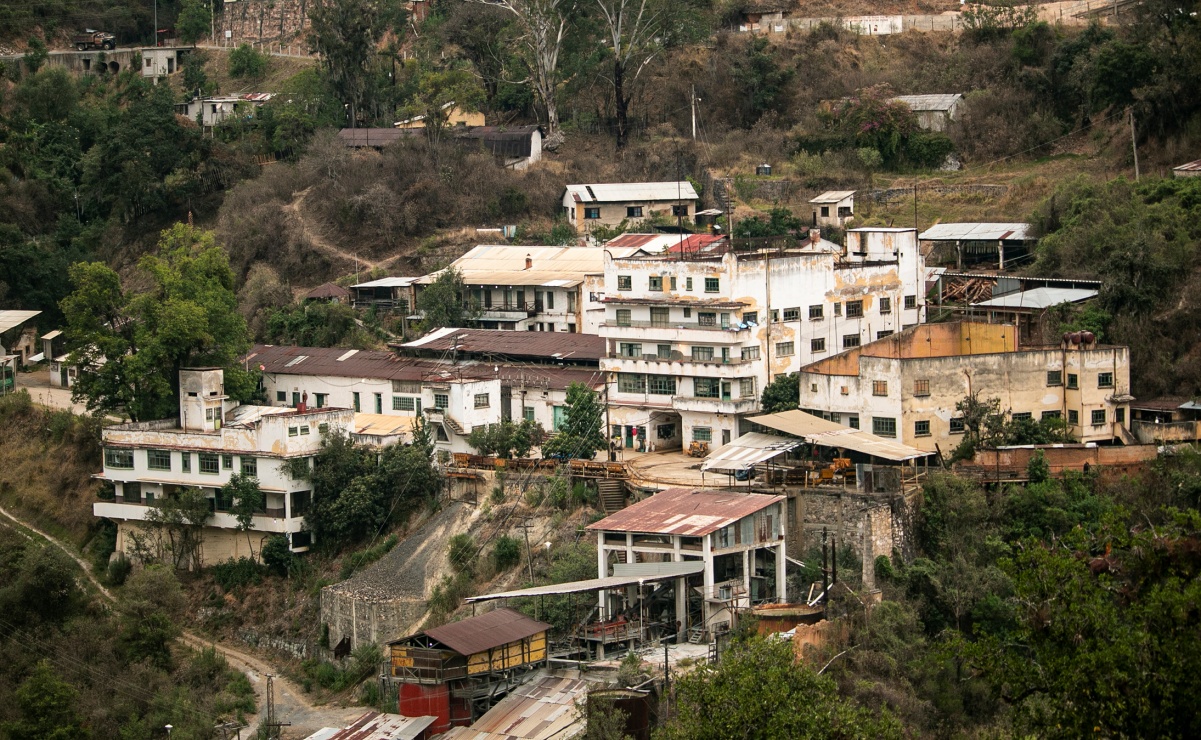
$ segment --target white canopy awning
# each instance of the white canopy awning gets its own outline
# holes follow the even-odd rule
[[[799,439],[752,432],[743,435],[714,451],[707,456],[701,467],[702,471],[711,469],[726,470],[744,470],[793,449],[803,442]]]
[[[634,573],[627,575],[617,575],[593,579],[533,587],[498,593],[468,597],[463,600],[470,603],[501,599],[536,596],[568,594],[612,589],[639,584],[668,580],[702,572],[704,568],[704,561],[665,562],[660,564],[659,572]]]
[[[751,422],[799,437],[817,445],[848,449],[897,462],[924,457],[934,454],[827,420],[800,410],[794,410],[748,418]]]

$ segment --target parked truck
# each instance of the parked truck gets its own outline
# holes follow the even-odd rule
[[[73,37],[73,42],[77,50],[82,51],[93,49],[98,49],[111,50],[115,48],[116,44],[114,35],[106,32],[87,29],[85,33]]]

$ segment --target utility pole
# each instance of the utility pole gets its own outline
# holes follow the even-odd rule
[[[1140,178],[1140,174],[1137,149],[1137,144],[1135,124],[1133,116],[1133,108],[1128,109],[1130,126],[1131,132],[1135,174],[1136,182],[1138,182]]]
[[[157,50],[158,47],[158,34],[157,11],[157,0],[155,0],[154,7],[154,45]]]
[[[696,104],[695,85],[692,85],[691,90],[690,104],[691,116],[691,127],[692,139],[695,143],[697,126],[696,117]]]
[[[267,729],[267,737],[271,738],[275,738],[279,737],[281,728],[285,726],[291,726],[290,722],[284,723],[278,722],[276,717],[273,682],[274,674],[265,674],[267,682],[266,688],[267,704],[266,710],[267,716],[266,722],[262,725]]]

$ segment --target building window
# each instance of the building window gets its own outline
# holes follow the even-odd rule
[[[631,326],[631,309],[617,309],[616,314],[616,324],[620,327],[627,327]]]
[[[914,422],[914,436],[919,437],[926,437],[931,436],[930,423],[928,420],[918,420]]]
[[[745,323],[758,325],[758,311],[749,311],[743,313],[742,320]]]
[[[833,304],[834,309],[833,314],[836,318],[842,316],[842,305],[839,301]]]
[[[1102,409],[1091,410],[1091,424],[1094,426],[1100,426],[1106,424],[1106,411]]]
[[[315,396],[316,404],[316,408],[325,408],[328,404],[328,394],[322,393],[316,393]]]
[[[881,297],[879,300],[879,314],[890,314],[892,310],[890,297]]]
[[[757,345],[755,346],[741,347],[741,359],[745,361],[757,360],[760,359],[761,353],[761,348]]]
[[[669,324],[670,318],[670,309],[663,307],[652,307],[650,310],[650,322],[652,327],[666,328]]]
[[[808,309],[808,314],[809,320],[822,320],[824,317],[824,305],[811,305]]]
[[[147,466],[149,470],[171,471],[171,452],[164,450],[147,450]]]
[[[126,482],[122,484],[122,495],[124,503],[142,503],[142,495],[141,484],[137,482]]]
[[[848,301],[846,304],[846,318],[859,318],[863,316],[863,300],[858,300],[856,301]]]
[[[1040,418],[1042,420],[1054,419],[1061,418],[1061,412],[1057,410],[1052,410],[1050,411],[1042,411]]]
[[[661,395],[674,395],[676,392],[676,382],[674,378],[669,376],[655,375],[650,375],[647,379],[647,389],[650,394]]]
[[[1067,377],[1067,389],[1078,389],[1078,378],[1077,374],[1069,373]]]
[[[1079,424],[1079,412],[1076,410],[1068,410],[1068,425],[1075,426]]]
[[[795,344],[792,340],[787,342],[780,342],[776,344],[776,353],[778,357],[787,357],[795,354]]]
[[[290,426],[288,429],[288,436],[293,437],[297,436],[299,432],[297,426]]]
[[[930,396],[929,379],[916,379],[914,382],[914,396]]]
[[[584,209],[584,218],[587,220],[599,220],[601,217],[601,209],[598,207],[588,207]]]
[[[1015,412],[1011,414],[1011,420],[1015,421],[1032,420],[1033,416],[1032,412]]]
[[[643,206],[628,206],[626,210],[627,211],[626,216],[628,218],[643,218]]]
[[[448,408],[449,402],[448,394],[435,393],[434,396],[434,407],[438,410],[444,410]]]
[[[842,339],[842,345],[844,349],[859,347],[861,343],[861,339],[859,334],[850,334],[848,335],[844,335]]]
[[[646,393],[646,377],[640,374],[624,373],[618,373],[618,391],[622,393]]]
[[[693,380],[694,388],[694,396],[702,398],[717,398],[720,394],[720,380],[716,378],[696,378]]]
[[[859,417],[856,413],[852,415],[848,415],[847,422],[847,426],[854,429],[860,429],[860,422]]]
[[[685,291],[693,291],[693,277],[685,277]]]
[[[713,360],[714,352],[713,347],[705,346],[693,346],[691,349],[692,360],[695,362],[708,362]]]
[[[671,276],[669,284],[671,291],[677,291],[677,276]]]
[[[287,402],[287,391],[277,391],[276,396],[277,402],[283,403]]]
[[[706,277],[704,283],[705,293],[718,293],[720,290],[720,280],[716,277]]]
[[[191,452],[183,452],[181,455],[181,473],[191,473]]]
[[[886,437],[896,437],[896,419],[889,417],[872,417],[872,433],[877,436]]]
[[[675,424],[661,424],[656,426],[656,432],[659,439],[664,440],[668,440],[675,437]]]
[[[1115,419],[1116,423],[1121,424],[1125,424],[1125,413],[1126,409],[1123,407],[1115,409]]]
[[[412,397],[402,396],[392,396],[392,406],[393,410],[402,411],[415,411],[416,399]]]
[[[1098,388],[1111,388],[1114,386],[1113,373],[1111,372],[1098,373]]]
[[[310,426],[306,424],[305,425],[301,425],[299,431],[300,435],[310,435]]]
[[[873,396],[888,396],[888,382],[885,380],[877,380],[872,383],[873,392]]]
[[[535,421],[535,408],[531,406],[523,406],[523,419],[527,421]]]
[[[129,450],[105,448],[105,466],[110,468],[119,469],[134,469],[134,458],[133,451]]]
[[[627,291],[632,289],[632,276],[626,275],[619,275],[617,278],[617,288],[621,291]]]
[[[908,295],[904,297],[904,309],[915,309],[917,306],[917,295]]]
[[[355,412],[361,411],[360,404],[360,392],[353,392],[353,408]]]
[[[743,378],[738,382],[740,383],[739,394],[740,398],[753,398],[755,394],[755,378]]]
[[[825,338],[816,338],[811,340],[811,352],[816,353],[826,351],[826,342]]]
[[[639,343],[619,343],[619,356],[626,358],[640,358],[642,355],[642,345]]]
[[[1056,370],[1047,372],[1047,386],[1058,386],[1062,385],[1062,371]]]
[[[965,430],[965,425],[963,417],[958,417],[949,419],[949,434],[963,434]]]
[[[233,466],[233,456],[228,454],[222,454],[222,470],[232,470]]]
[[[243,476],[252,477],[257,477],[258,473],[257,464],[257,458],[242,456],[240,460],[241,471]]]
[[[672,215],[675,217],[688,217],[689,214],[688,209],[688,205],[672,205]]]
[[[790,321],[798,321],[800,317],[800,307],[794,307],[792,308],[787,308],[783,309],[783,321],[787,322]]]
[[[217,454],[207,453],[199,453],[199,472],[203,474],[210,474],[214,475],[219,473],[219,462]]]
[[[649,276],[648,289],[649,291],[660,292],[663,290],[663,278],[660,276]]]
[[[656,355],[657,359],[666,361],[671,359],[672,347],[670,344],[659,344],[656,348]]]
[[[708,442],[712,441],[712,429],[709,427],[694,427],[692,431],[692,437],[694,441]]]

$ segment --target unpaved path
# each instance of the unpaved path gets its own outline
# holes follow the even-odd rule
[[[284,738],[304,737],[324,727],[344,727],[367,710],[363,707],[345,707],[315,706],[306,700],[302,691],[281,675],[281,671],[267,662],[231,646],[213,641],[184,629],[180,638],[183,643],[194,649],[200,650],[211,647],[224,656],[233,668],[246,674],[255,690],[259,711],[264,713],[266,705],[266,674],[273,675],[277,722],[290,724],[281,732]],[[89,564],[73,549],[61,541],[0,507],[0,514],[22,528],[36,534],[61,550],[75,561],[88,581],[111,603],[117,599],[93,574]],[[248,738],[253,736],[263,718],[259,715],[248,719],[248,726],[242,730],[242,737]]]
[[[314,248],[326,254],[348,262],[355,263],[360,271],[368,271],[379,268],[385,268],[398,260],[403,254],[398,253],[383,260],[375,261],[360,255],[348,252],[328,241],[320,231],[312,226],[304,216],[303,205],[305,200],[312,189],[312,185],[297,193],[292,201],[282,208],[299,226],[302,234]]]

